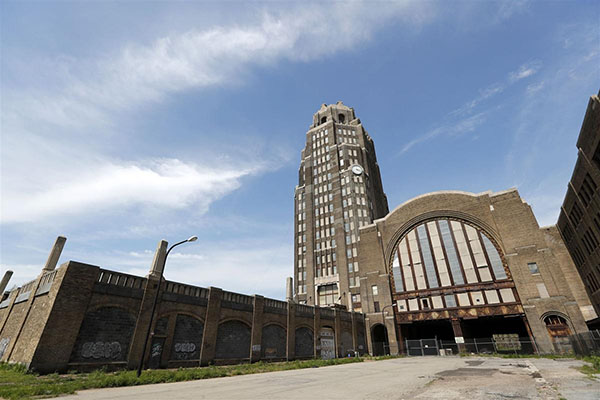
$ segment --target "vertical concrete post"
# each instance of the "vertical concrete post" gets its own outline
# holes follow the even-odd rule
[[[1,299],[3,294],[13,274],[13,271],[9,270],[7,270],[2,279],[2,281],[0,281],[0,301]]]
[[[295,316],[296,304],[288,301],[287,306],[287,337],[286,360],[290,361],[295,359],[295,333],[296,329]]]
[[[291,277],[287,277],[286,280],[286,301],[289,302],[293,302],[293,278]]]
[[[253,304],[253,310],[252,327],[251,338],[250,361],[251,362],[259,361],[261,358],[262,348],[261,350],[262,336],[263,317],[264,305],[264,297],[259,295],[254,295]]]
[[[321,328],[320,311],[320,307],[314,306],[314,322],[313,337],[314,343],[313,347],[314,351],[314,358],[317,359],[321,358],[321,353],[320,334]]]
[[[58,236],[49,255],[45,265],[43,269],[45,271],[52,271],[55,269],[63,249],[67,239],[63,236]]]
[[[352,297],[352,293],[348,293],[347,297],[348,297],[347,303],[348,305],[348,311],[352,312],[353,310],[353,304]]]
[[[150,270],[146,280],[146,284],[139,311],[128,357],[128,367],[132,369],[139,367],[140,361],[144,347],[144,343],[152,317],[152,307],[156,293],[160,289],[161,283],[161,273],[164,268],[164,266],[168,242],[161,240],[158,244]],[[149,356],[150,352],[146,351],[142,364],[146,362]],[[152,334],[148,337],[147,348],[151,346]],[[157,323],[155,318],[153,324]]]
[[[336,358],[343,357],[345,356],[344,352],[345,350],[342,346],[342,338],[341,314],[341,310],[337,309],[334,309],[334,322],[335,332],[334,330],[335,340]]]
[[[453,330],[459,353],[465,352],[466,348],[464,342],[464,338],[460,321],[460,319],[454,318],[451,321]],[[463,344],[458,342],[463,341]]]
[[[160,240],[157,246],[151,266],[149,274],[152,278],[158,279],[162,274],[164,270],[166,254],[168,245],[168,242],[164,240]]]
[[[205,366],[210,364],[214,360],[216,352],[217,335],[221,309],[222,291],[220,288],[210,287],[209,291],[207,309],[205,320],[200,359],[200,365]]]

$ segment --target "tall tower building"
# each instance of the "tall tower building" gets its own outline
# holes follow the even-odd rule
[[[313,122],[306,134],[306,144],[301,154],[298,185],[295,190],[295,216],[294,291],[296,300],[302,304],[328,306],[340,304],[353,309],[361,309],[358,253],[359,228],[388,213],[387,197],[384,193],[373,141],[356,116],[353,109],[339,102],[333,105],[323,105],[313,117]]]

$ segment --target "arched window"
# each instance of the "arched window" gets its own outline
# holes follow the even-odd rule
[[[338,117],[338,122],[343,124],[344,122],[345,124],[345,115],[343,114],[339,114]]]
[[[321,119],[321,124],[325,123],[327,121],[327,117],[325,116],[324,115]]]
[[[393,289],[396,294],[407,294],[397,302],[399,311],[418,311],[460,307],[466,307],[518,302],[512,287],[508,286],[500,288],[493,286],[494,282],[510,280],[504,265],[501,254],[491,240],[488,234],[478,227],[465,221],[443,217],[419,223],[401,236],[394,249],[391,270]],[[447,289],[456,288],[441,295],[429,296],[419,291],[439,288]]]
[[[564,317],[557,315],[550,315],[544,318],[544,322],[549,332],[552,337],[563,337],[570,336],[571,332],[567,321]]]

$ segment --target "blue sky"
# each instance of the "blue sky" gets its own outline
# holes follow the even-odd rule
[[[340,100],[353,108],[374,140],[390,209],[417,195],[437,190],[498,191],[516,187],[533,208],[541,226],[555,223],[576,158],[575,144],[590,95],[597,93],[600,85],[600,3],[592,1],[422,2],[51,2],[3,1],[1,6],[1,243],[0,272],[15,270],[13,284],[20,284],[38,275],[57,234],[69,238],[60,261],[75,260],[134,274],[146,275],[157,242],[163,238],[173,243],[196,233],[200,240],[180,247],[170,255],[165,277],[177,281],[278,298],[284,297],[285,277],[293,273],[293,192],[305,133],[320,105]]]

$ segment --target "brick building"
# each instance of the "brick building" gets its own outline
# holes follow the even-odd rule
[[[204,288],[163,280],[159,286],[159,272],[167,245],[163,240],[159,245],[151,271],[147,277],[138,277],[72,261],[55,268],[64,240],[59,238],[46,266],[35,280],[4,294],[0,301],[0,361],[22,363],[41,372],[94,369],[103,366],[114,368],[136,368],[140,360],[155,295],[160,285],[160,294],[144,364],[150,368],[196,366],[209,364],[342,357],[355,350],[361,352],[366,351],[364,320],[363,314],[337,309],[322,308],[265,298],[258,295],[251,296],[229,292],[214,287]]]
[[[306,145],[302,151],[299,172],[299,182],[295,189],[295,241],[294,263],[295,297],[300,304],[325,305],[340,304],[352,309],[354,303],[360,309],[358,246],[359,228],[388,213],[387,199],[383,189],[373,141],[352,109],[340,102],[332,105],[323,105],[313,116],[313,122],[306,134]]]
[[[530,208],[514,189],[499,193],[434,192],[412,199],[389,213],[372,141],[352,109],[339,102],[333,105],[322,105],[306,135],[306,147],[302,150],[298,185],[295,190],[295,258],[294,262],[295,296],[299,302],[311,304],[337,304],[366,313],[368,344],[370,353],[405,351],[406,339],[434,338],[450,340],[459,344],[471,338],[491,338],[497,335],[517,336],[530,342],[532,351],[549,352],[566,350],[569,335],[587,331],[586,322],[593,320],[596,316],[574,264],[555,226],[540,228]],[[589,149],[598,149],[598,110],[591,101],[584,127],[592,133],[580,140]],[[599,183],[600,175],[596,164],[592,174]],[[600,203],[591,193],[590,202]]]
[[[586,320],[594,318],[583,284],[555,226],[540,228],[529,205],[522,200],[515,188],[503,192],[478,194],[449,191],[429,193],[405,202],[385,217],[360,229],[359,260],[361,267],[360,289],[363,311],[366,315],[368,340],[371,351],[382,351],[384,344],[389,345],[390,352],[405,351],[406,340],[433,338],[461,343],[472,338],[490,338],[496,335],[516,335],[532,342],[532,350],[544,353],[568,350],[568,336],[587,331]]]
[[[577,143],[578,156],[574,169],[560,213],[557,226],[573,259],[597,314],[600,314],[600,198],[598,194],[598,187],[600,183],[600,100],[598,94],[590,98]],[[593,323],[593,327],[600,328],[600,320],[596,319]]]

